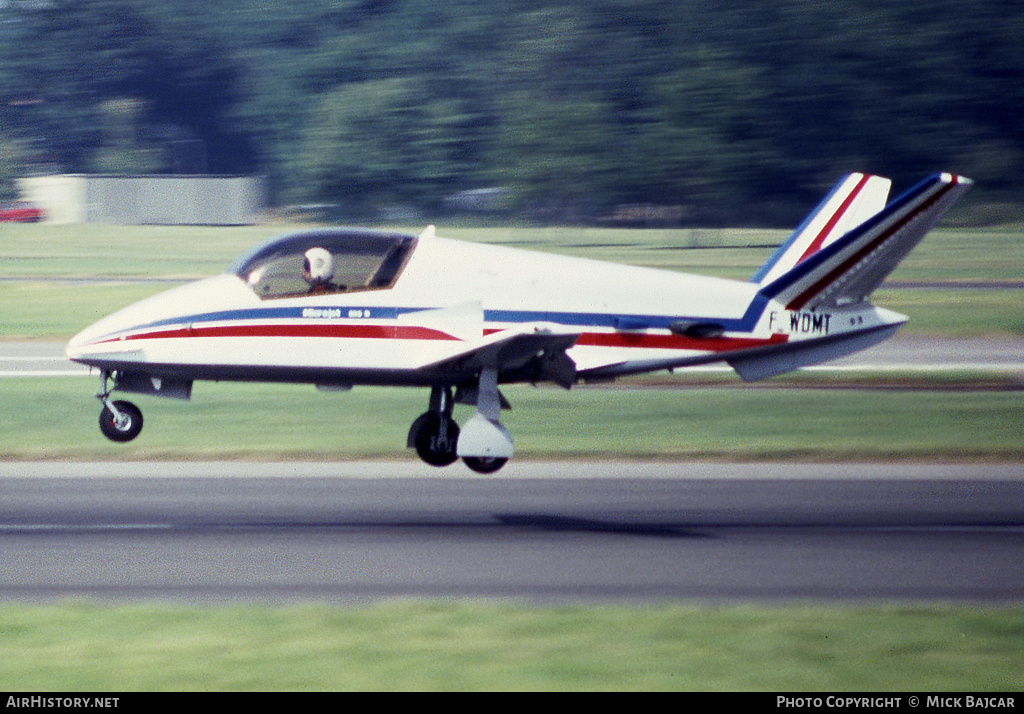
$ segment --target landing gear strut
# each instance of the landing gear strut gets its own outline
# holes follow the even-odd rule
[[[434,466],[448,466],[461,457],[468,468],[483,474],[496,472],[507,462],[513,451],[511,435],[499,422],[500,409],[507,406],[497,388],[497,369],[485,369],[481,373],[478,385],[471,389],[461,389],[453,399],[451,386],[432,386],[429,410],[417,418],[411,426],[407,440],[407,447],[415,448],[422,461]],[[456,397],[462,403],[476,404],[476,414],[468,420],[461,430],[451,416]]]
[[[469,468],[480,473],[494,473],[503,466],[513,454],[513,444],[511,434],[499,422],[502,398],[498,389],[498,376],[496,368],[483,368],[480,374],[476,392],[476,413],[465,423],[458,447],[458,453]]]
[[[110,372],[105,371],[101,372],[101,390],[97,397],[103,405],[99,418],[100,431],[109,439],[116,442],[127,442],[137,437],[143,428],[143,419],[141,411],[134,403],[122,400],[112,401],[110,397],[111,389],[107,387],[111,375]]]

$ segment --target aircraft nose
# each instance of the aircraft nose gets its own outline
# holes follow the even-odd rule
[[[107,345],[100,345],[110,340],[113,335],[133,324],[132,319],[126,319],[125,315],[131,308],[126,309],[105,317],[83,329],[72,337],[65,347],[65,354],[70,360],[81,361],[93,355],[97,350],[106,351]]]
[[[241,305],[246,307],[259,302],[259,298],[234,274],[224,274],[169,289],[122,308],[90,325],[71,338],[65,348],[65,355],[72,360],[94,365],[112,353],[121,353],[127,350],[137,352],[141,348],[130,342],[121,342],[127,335],[143,327],[164,324],[175,324],[181,320],[189,320],[189,316],[210,310],[212,305],[226,310]]]
[[[91,326],[72,337],[65,347],[65,356],[70,360],[74,361],[82,358],[85,354],[85,349],[92,343],[93,339],[92,334],[94,331]]]

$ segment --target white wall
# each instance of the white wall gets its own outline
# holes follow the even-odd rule
[[[186,176],[161,175],[139,176],[57,175],[19,179],[19,187],[23,198],[41,207],[46,214],[44,220],[53,223],[93,222],[119,224],[188,225],[239,225],[253,223],[264,206],[263,181],[255,177]]]

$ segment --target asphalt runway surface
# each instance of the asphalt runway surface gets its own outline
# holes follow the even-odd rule
[[[308,601],[354,603],[394,598],[493,598],[529,603],[790,601],[1020,603],[1024,595],[1024,465],[635,463],[511,462],[498,476],[478,477],[459,465],[441,471],[410,460],[337,463],[86,463],[0,462],[0,599],[38,601],[71,598],[211,603]]]

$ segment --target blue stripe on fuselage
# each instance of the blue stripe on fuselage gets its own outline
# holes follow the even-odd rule
[[[671,324],[678,321],[716,322],[730,332],[751,332],[769,301],[758,293],[741,318],[723,318],[703,316],[631,314],[514,310],[484,310],[485,323],[511,323],[550,322],[571,327],[625,330],[654,329],[668,329]],[[195,325],[212,322],[232,322],[256,320],[296,320],[321,318],[327,314],[328,319],[393,320],[401,315],[439,308],[319,305],[315,306],[267,307],[218,311],[164,319],[126,329],[118,332],[143,330],[176,325]]]

